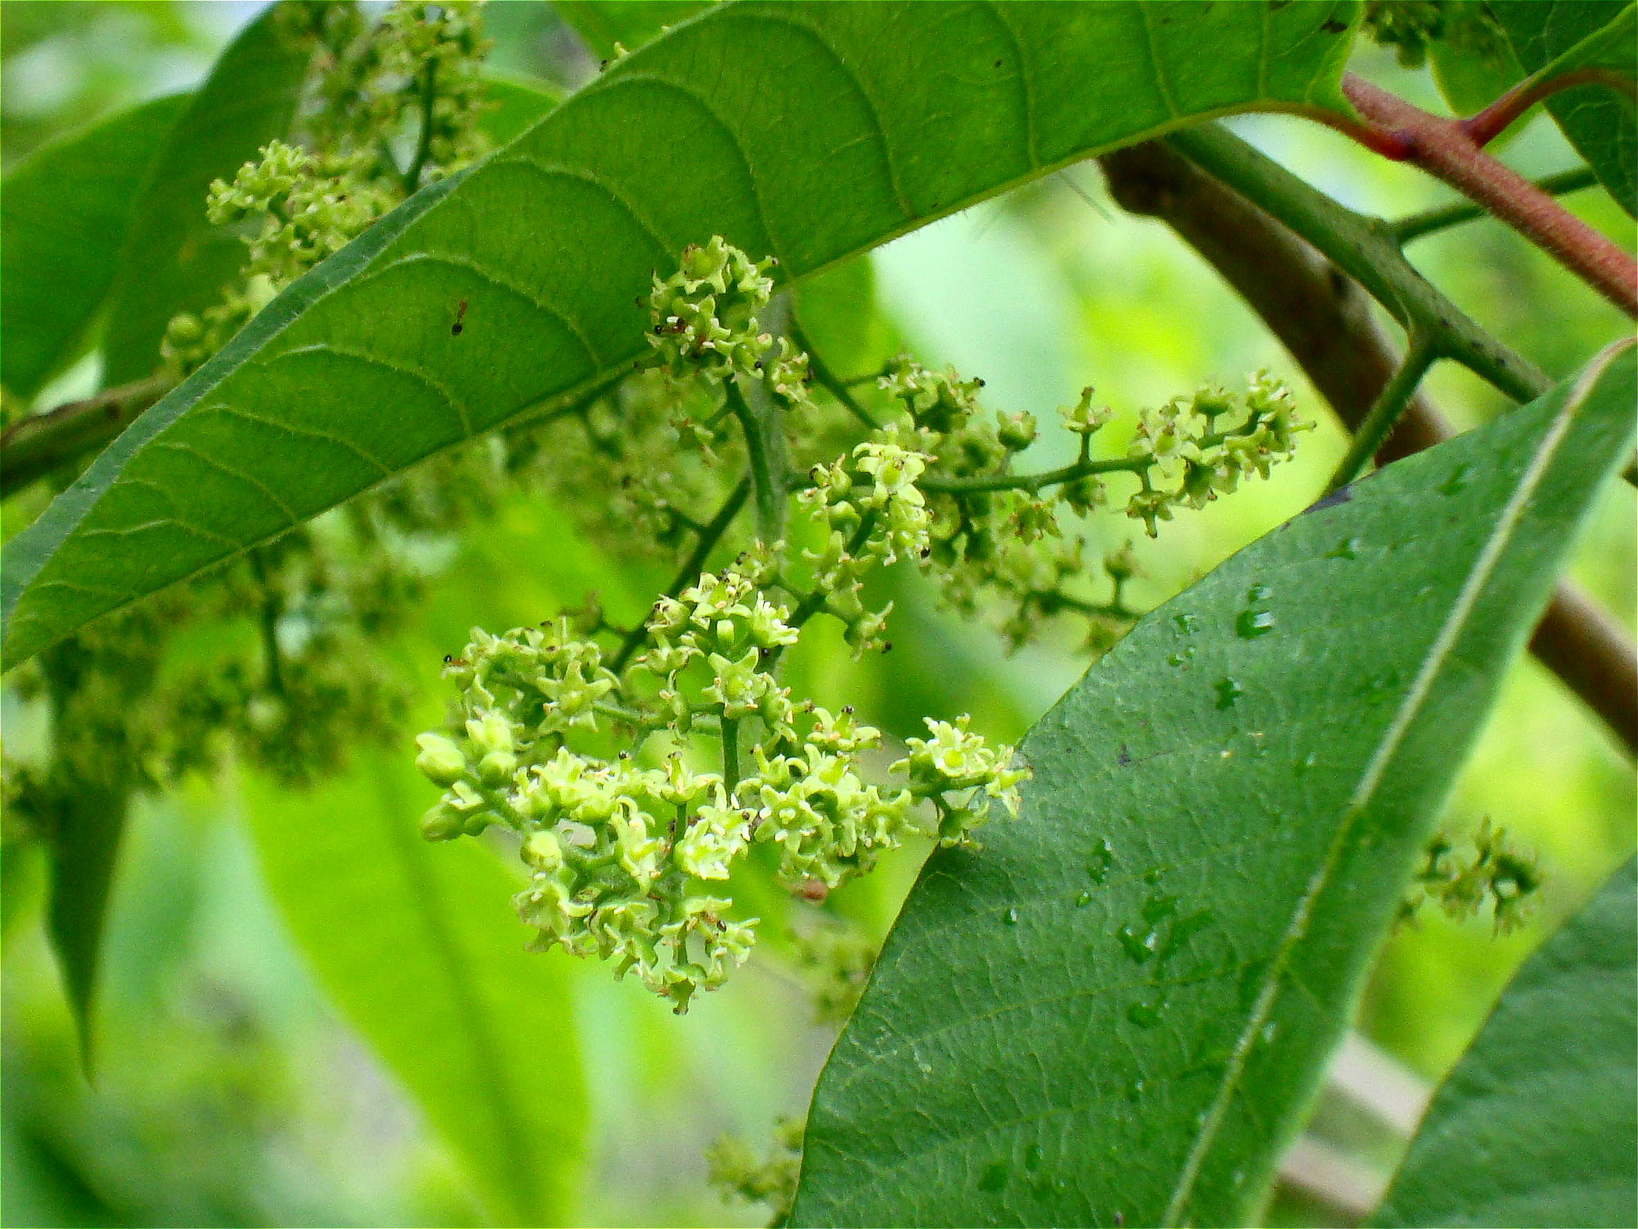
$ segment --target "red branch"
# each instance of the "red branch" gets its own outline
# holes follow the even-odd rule
[[[1343,80],[1344,93],[1372,127],[1374,138],[1365,143],[1386,157],[1411,162],[1450,184],[1531,239],[1623,310],[1638,319],[1638,262],[1610,239],[1586,225],[1525,178],[1484,152],[1464,121],[1437,117],[1350,73]]]

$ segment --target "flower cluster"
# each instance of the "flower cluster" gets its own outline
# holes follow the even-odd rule
[[[752,947],[756,919],[734,919],[726,881],[755,844],[772,847],[776,880],[795,891],[822,892],[871,867],[879,853],[923,832],[951,845],[968,842],[994,801],[1013,809],[1023,771],[1009,768],[1011,749],[994,749],[964,726],[929,722],[933,738],[910,740],[911,754],[889,770],[906,778],[896,789],[867,782],[860,756],[881,746],[881,731],[807,702],[796,703],[774,673],[772,655],[798,639],[790,611],[758,588],[768,565],[753,559],[742,567],[702,576],[678,596],[657,602],[644,630],[647,648],[617,675],[595,642],[577,637],[567,619],[494,637],[480,631],[446,670],[461,690],[460,710],[451,732],[422,734],[418,767],[445,791],[422,823],[425,836],[444,840],[501,823],[517,831],[531,882],[516,900],[520,915],[538,931],[537,945],[609,960],[685,1011],[693,993],[718,987]],[[689,744],[702,736],[719,742],[721,772],[695,769]],[[931,832],[917,821],[915,805],[929,801],[937,820]]]
[[[770,272],[778,265],[775,257],[756,262],[715,235],[707,244],[685,247],[678,272],[663,280],[656,273],[649,304],[654,320],[649,339],[664,369],[676,378],[701,378],[716,385],[738,376],[764,381],[769,390],[787,404],[799,400],[808,381],[807,359],[785,339],[760,331],[756,316],[767,306],[775,286]]]
[[[915,480],[926,502],[921,514],[930,522],[922,558],[944,575],[946,597],[960,609],[973,610],[983,594],[1002,595],[1014,606],[1003,627],[1015,645],[1028,639],[1041,619],[1067,610],[1088,617],[1094,644],[1136,616],[1123,601],[1123,587],[1137,569],[1129,549],[1108,556],[1103,564],[1114,590],[1108,602],[1096,602],[1079,589],[1087,570],[1080,538],[1065,539],[1060,513],[1083,516],[1109,502],[1108,478],[1123,474],[1138,481],[1124,510],[1153,536],[1177,507],[1200,508],[1250,475],[1267,476],[1271,466],[1291,453],[1294,435],[1312,425],[1298,420],[1289,390],[1262,372],[1251,376],[1243,400],[1211,387],[1144,413],[1124,455],[1095,459],[1092,440],[1114,417],[1111,409],[1093,406],[1091,388],[1059,413],[1065,430],[1079,439],[1075,462],[1036,475],[1015,471],[1015,461],[1039,436],[1038,422],[1028,411],[985,419],[976,402],[982,382],[931,370],[903,359],[879,378],[878,386],[898,403],[904,416],[882,428],[879,438],[921,459]]]
[[[231,183],[218,179],[212,184],[207,205],[208,219],[217,226],[249,222],[260,224],[246,237],[251,265],[278,290],[345,245],[395,203],[393,194],[369,178],[358,156],[314,155],[277,139],[262,148],[260,160],[243,164]]]
[[[782,1224],[793,1202],[799,1176],[805,1123],[799,1119],[781,1119],[776,1123],[769,1153],[765,1159],[759,1159],[750,1144],[740,1137],[727,1135],[718,1138],[707,1151],[708,1182],[736,1198],[747,1202],[767,1204],[771,1210],[770,1224]]]
[[[397,3],[372,27],[354,5],[291,6],[283,11],[289,37],[318,45],[315,106],[305,118],[302,142],[272,140],[229,181],[212,183],[206,209],[212,224],[238,227],[250,253],[240,282],[224,291],[223,299],[198,313],[181,313],[169,323],[161,351],[168,367],[179,378],[197,368],[283,287],[344,246],[425,182],[448,173],[482,152],[484,139],[476,122],[485,105],[480,64],[489,47],[481,32],[480,9],[472,3]],[[391,149],[401,136],[414,142],[409,166],[400,168]]]
[[[1505,829],[1494,828],[1487,816],[1467,843],[1460,843],[1441,833],[1427,845],[1422,866],[1414,877],[1411,892],[1401,907],[1401,922],[1413,919],[1423,903],[1435,900],[1449,917],[1460,920],[1477,916],[1489,901],[1496,934],[1510,933],[1530,918],[1543,880],[1535,856],[1509,841]]]

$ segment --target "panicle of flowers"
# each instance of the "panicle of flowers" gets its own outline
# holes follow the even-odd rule
[[[649,339],[664,370],[681,379],[701,378],[714,385],[738,377],[764,381],[770,392],[787,404],[803,399],[808,378],[807,359],[784,337],[776,343],[771,334],[760,331],[757,315],[765,309],[775,288],[771,272],[779,263],[773,256],[755,262],[720,236],[713,236],[706,244],[685,247],[679,270],[664,280],[656,273],[648,304],[654,320]]]
[[[372,27],[353,5],[292,5],[282,11],[288,37],[315,48],[314,96],[297,140],[272,140],[229,181],[218,179],[210,186],[206,213],[213,225],[237,227],[249,253],[239,282],[225,290],[221,301],[195,313],[181,313],[170,321],[160,351],[168,369],[177,379],[197,368],[285,286],[340,249],[423,184],[455,169],[484,151],[484,138],[477,124],[485,105],[480,65],[489,45],[481,32],[481,8],[475,3],[396,3]],[[408,167],[400,168],[392,153],[394,140],[403,137],[414,143]]]
[[[1067,466],[1032,474],[1017,471],[1016,461],[1039,437],[1038,422],[1029,412],[983,416],[976,399],[983,382],[931,370],[902,358],[878,379],[878,387],[895,401],[903,414],[878,434],[924,460],[916,480],[930,524],[923,560],[942,575],[946,598],[959,609],[974,610],[987,595],[1003,597],[1010,608],[1001,626],[1015,646],[1029,639],[1044,618],[1070,611],[1087,619],[1089,648],[1102,649],[1137,613],[1126,606],[1124,588],[1138,569],[1129,548],[1107,556],[1103,568],[1113,588],[1105,601],[1085,591],[1084,541],[1064,534],[1062,514],[1084,516],[1109,502],[1108,480],[1123,473],[1138,482],[1124,509],[1153,536],[1178,506],[1199,508],[1250,475],[1263,476],[1291,451],[1294,435],[1311,425],[1298,420],[1289,390],[1263,372],[1251,376],[1243,399],[1211,387],[1143,414],[1125,454],[1095,459],[1092,440],[1113,418],[1112,410],[1093,406],[1091,388],[1059,413],[1065,430],[1078,438],[1077,459]]]
[[[421,734],[418,767],[445,791],[422,823],[430,840],[477,834],[497,822],[517,831],[531,881],[515,900],[521,917],[537,931],[536,945],[609,960],[685,1012],[692,994],[720,986],[753,945],[757,918],[736,918],[727,880],[755,844],[772,846],[778,881],[793,891],[827,890],[870,868],[879,854],[922,832],[947,844],[970,843],[970,832],[996,798],[1012,809],[1021,772],[1007,767],[1012,755],[965,731],[932,753],[918,747],[892,770],[907,779],[895,787],[869,782],[861,756],[881,745],[881,731],[792,696],[773,671],[778,652],[798,639],[790,607],[768,595],[772,564],[765,554],[754,553],[656,603],[644,628],[645,648],[617,675],[594,640],[579,638],[566,619],[493,637],[479,630],[446,671],[460,689],[460,706],[447,732]],[[720,744],[720,772],[698,769],[691,751],[701,737]],[[939,820],[930,834],[914,810],[927,799]]]

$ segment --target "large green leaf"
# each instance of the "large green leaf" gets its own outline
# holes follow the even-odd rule
[[[1638,1067],[1633,1050],[1638,1030],[1638,933],[1634,922],[1638,877],[1629,861],[1582,912],[1559,931],[1519,971],[1473,1044],[1439,1090],[1373,1224],[1395,1226],[1630,1226],[1638,1222]]]
[[[1603,355],[1584,378],[1468,436],[1386,468],[1260,540],[1139,623],[1027,736],[1022,752],[1034,769],[1020,820],[986,827],[982,852],[943,852],[929,860],[885,948],[872,982],[818,1080],[793,1224],[1233,1224],[1253,1213],[1350,1012],[1421,843],[1508,664],[1523,644],[1577,527],[1631,437],[1635,365],[1632,345]]]
[[[624,59],[493,158],[422,192],[279,297],[216,358],[138,420],[44,516],[7,547],[4,572],[5,664],[15,663],[85,622],[270,537],[429,455],[550,399],[568,397],[610,378],[646,351],[641,299],[655,271],[673,268],[683,247],[720,233],[754,254],[777,254],[787,277],[801,276],[1072,160],[1210,116],[1253,107],[1343,106],[1337,86],[1353,9],[1343,4],[740,4],[719,5]],[[450,323],[464,300],[466,328],[456,337]]]
[[[1606,67],[1631,78],[1636,74],[1633,49],[1635,5],[1604,0],[1542,0],[1536,3],[1496,3],[1490,9],[1500,21],[1523,67],[1533,73],[1585,42],[1579,66]],[[1549,99],[1547,106],[1568,138],[1589,163],[1607,189],[1629,214],[1638,214],[1638,116],[1632,96],[1602,85],[1585,85]]]
[[[521,886],[494,853],[469,840],[435,847],[421,839],[413,818],[426,793],[403,753],[364,755],[347,778],[305,795],[252,780],[245,790],[252,831],[267,883],[295,939],[338,1008],[404,1086],[477,1181],[501,1223],[570,1223],[585,1132],[586,1104],[565,960],[526,952],[508,899]]]
[[[170,95],[127,109],[86,130],[43,147],[18,163],[0,186],[0,302],[0,383],[18,397],[30,397],[74,355],[106,298],[133,215],[134,202],[166,135],[187,102],[187,95]]]
[[[216,62],[208,79],[195,92],[151,165],[150,179],[136,203],[111,304],[104,345],[106,383],[119,384],[149,375],[158,364],[160,343],[169,320],[179,311],[198,311],[219,301],[223,288],[236,279],[245,257],[244,245],[235,233],[209,225],[204,206],[210,183],[217,178],[229,178],[268,141],[287,136],[298,109],[310,51],[286,35],[278,4],[272,6],[242,31]]]

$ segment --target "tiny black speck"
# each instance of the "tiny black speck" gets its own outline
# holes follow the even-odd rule
[[[451,335],[459,336],[464,330],[464,325],[458,322],[451,325]]]
[[[1133,761],[1128,748],[1124,743],[1120,746],[1117,758],[1117,763],[1121,766],[1127,766]]]
[[[1325,32],[1334,34],[1343,32],[1348,28],[1346,23],[1332,18],[1321,24],[1321,29]]]

